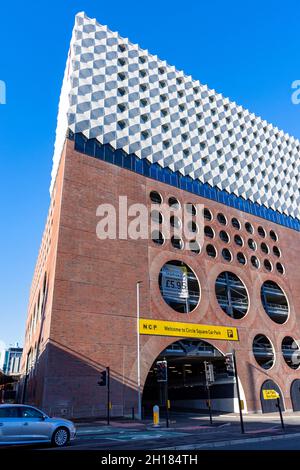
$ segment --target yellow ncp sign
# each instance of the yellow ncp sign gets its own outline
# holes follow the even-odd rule
[[[266,400],[271,399],[275,399],[279,398],[279,394],[274,390],[263,390],[263,398]]]
[[[215,339],[237,341],[239,340],[237,328],[232,327],[209,325],[205,325],[190,323],[173,322],[147,319],[140,319],[139,324],[139,328],[140,334],[166,336],[173,336],[190,338]]]

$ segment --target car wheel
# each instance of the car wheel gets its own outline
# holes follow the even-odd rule
[[[70,434],[67,428],[61,427],[57,429],[56,429],[52,437],[52,445],[56,446],[57,447],[62,447],[66,445],[69,441]]]

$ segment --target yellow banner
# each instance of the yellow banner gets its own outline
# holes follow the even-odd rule
[[[266,400],[271,399],[275,399],[279,398],[279,394],[274,390],[263,390],[263,398]]]
[[[174,322],[146,319],[140,319],[139,326],[140,334],[149,335],[170,336],[191,338],[214,339],[235,341],[239,341],[237,328],[233,327],[210,325],[204,325],[193,323],[188,323]]]

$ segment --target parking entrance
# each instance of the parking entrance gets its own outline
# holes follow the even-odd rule
[[[210,385],[210,390],[211,406],[213,411],[217,411],[230,412],[237,411],[237,403],[235,381],[233,370],[226,362],[225,357],[219,350],[207,342],[202,340],[183,339],[173,343],[163,350],[153,363],[151,368],[148,374],[143,393],[143,406],[144,410],[147,414],[151,413],[153,405],[157,404],[161,406],[165,403],[166,385],[158,381],[158,374],[159,362],[165,360],[167,364],[168,386],[167,388],[168,398],[171,404],[171,409],[179,411],[208,411],[208,405],[207,378],[205,372],[205,364],[213,364],[213,381]]]
[[[293,411],[300,411],[300,379],[295,379],[297,380],[294,380],[291,386],[291,397],[293,409]]]
[[[263,391],[266,390],[273,390],[279,394],[280,403],[282,411],[284,411],[284,406],[281,392],[278,386],[275,382],[271,380],[266,380],[263,384],[261,388],[260,396],[262,411],[263,413],[267,413],[278,412],[278,407],[277,409],[276,403],[277,403],[275,399],[269,400],[264,399],[263,395]]]

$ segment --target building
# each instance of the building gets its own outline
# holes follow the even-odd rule
[[[5,353],[6,349],[6,346],[4,342],[0,340],[0,368],[1,372],[3,370],[4,360]]]
[[[22,367],[22,399],[53,413],[68,416],[88,416],[105,414],[106,389],[97,385],[101,371],[110,366],[112,414],[125,415],[139,409],[139,397],[146,412],[155,403],[164,402],[165,387],[157,381],[158,361],[166,359],[168,370],[168,394],[173,408],[206,408],[205,361],[214,365],[214,381],[210,389],[213,408],[217,410],[237,410],[236,384],[228,357],[235,348],[241,396],[245,411],[264,412],[275,410],[275,401],[263,399],[263,390],[277,390],[284,410],[300,410],[299,337],[300,301],[299,292],[300,270],[299,164],[300,142],[247,110],[205,86],[81,13],[76,17],[61,94],[53,165],[50,207],[30,293]],[[127,208],[146,207],[155,226],[148,237],[129,237],[123,222],[113,221],[110,228],[117,227],[120,232],[116,238],[101,239],[101,217],[112,205],[118,212],[123,202],[125,195]],[[191,218],[183,235],[176,234],[188,213]]]
[[[18,343],[14,346],[10,346],[4,353],[4,357],[3,370],[4,374],[9,375],[16,375],[20,374],[21,359],[23,350],[23,348],[19,347]]]

